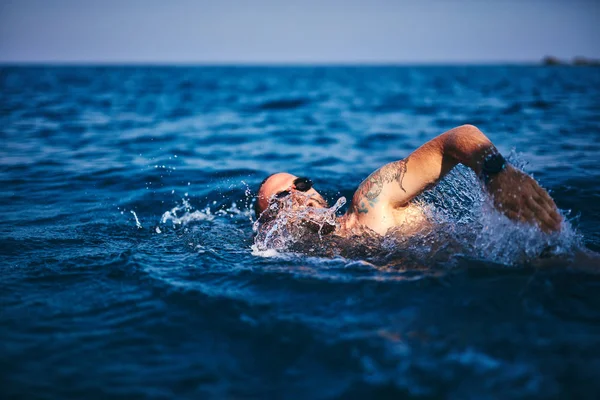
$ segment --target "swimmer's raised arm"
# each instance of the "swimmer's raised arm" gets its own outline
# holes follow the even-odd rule
[[[409,201],[440,180],[457,164],[461,163],[472,169],[478,176],[482,176],[485,160],[499,153],[490,140],[477,128],[471,125],[463,125],[446,132],[424,144],[405,159],[387,164],[376,171],[363,181],[354,195],[352,211],[363,224],[370,225],[376,215],[383,215],[387,208],[400,208],[408,205]],[[496,171],[484,185],[493,198],[495,207],[512,219],[537,224],[545,231],[559,230],[561,220],[554,203],[545,191],[529,176],[507,164],[500,172]]]

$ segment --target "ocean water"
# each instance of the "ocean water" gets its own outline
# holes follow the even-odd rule
[[[600,252],[600,69],[526,66],[378,67],[18,67],[0,66],[0,255],[0,398],[247,398],[326,399],[349,398],[595,398],[600,390],[600,280],[598,260],[583,253]],[[331,204],[343,196],[349,200],[360,181],[381,165],[404,157],[421,144],[448,129],[465,123],[476,124],[501,150],[548,189],[566,218],[562,234],[549,237],[489,213],[483,193],[467,170],[459,168],[432,191],[418,198],[438,225],[427,237],[387,239],[384,254],[366,244],[354,251],[328,253],[329,246],[295,249],[293,237],[283,248],[254,240],[251,192],[266,175],[280,171],[309,176]]]

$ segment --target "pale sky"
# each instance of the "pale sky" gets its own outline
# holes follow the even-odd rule
[[[534,62],[549,54],[568,60],[578,55],[600,59],[600,0],[293,0],[49,0],[0,0],[0,62],[169,63],[450,63]]]

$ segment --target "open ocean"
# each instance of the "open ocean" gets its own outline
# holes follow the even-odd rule
[[[188,398],[193,399],[315,399],[418,398],[479,399],[560,398],[597,399],[600,392],[600,278],[598,261],[581,261],[577,254],[600,251],[600,68],[513,66],[304,67],[1,67],[0,72],[0,258],[0,399]],[[319,253],[258,249],[254,242],[251,193],[267,174],[283,171],[310,177],[332,205],[341,195],[350,200],[354,190],[369,173],[386,163],[403,158],[421,144],[448,129],[466,123],[477,125],[500,149],[548,189],[567,220],[562,233],[550,239],[529,228],[498,219],[499,225],[490,224],[482,207],[484,197],[468,171],[459,169],[422,199],[442,220],[438,238],[386,244],[397,253],[384,257],[358,252],[329,257]],[[448,239],[454,246],[434,253]]]

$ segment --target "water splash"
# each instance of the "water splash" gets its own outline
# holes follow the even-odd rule
[[[136,226],[138,229],[142,229],[143,228],[136,214],[133,210],[130,210],[131,214],[133,214],[133,215],[135,219]]]
[[[279,250],[286,250],[296,244],[304,243],[309,235],[316,235],[315,239],[322,241],[325,234],[335,229],[337,222],[337,211],[346,204],[346,197],[340,197],[333,206],[328,208],[306,207],[297,208],[293,199],[289,197],[280,202],[272,202],[265,212],[274,214],[274,218],[263,224],[260,219],[254,222],[253,229],[256,234],[254,244],[257,251],[262,251],[270,249]]]
[[[460,255],[508,265],[523,263],[544,256],[554,256],[569,253],[582,246],[582,238],[573,228],[564,214],[561,231],[550,234],[542,233],[538,227],[528,224],[512,221],[494,208],[491,199],[483,190],[474,173],[465,167],[458,166],[436,188],[425,193],[416,200],[419,205],[430,204],[435,207],[427,208],[428,216],[434,225],[444,229],[440,237],[450,242],[449,249]],[[515,164],[522,166],[524,164],[510,160]]]
[[[208,205],[202,210],[194,210],[194,209],[186,198],[182,198],[182,205],[177,205],[170,210],[163,213],[160,222],[161,224],[165,224],[171,221],[173,228],[185,225],[194,221],[209,221],[214,219],[214,217]],[[179,212],[182,215],[178,215]]]
[[[203,209],[196,209],[185,196],[181,199],[181,203],[175,206],[169,210],[164,212],[160,220],[160,224],[164,225],[170,223],[173,228],[182,227],[195,222],[208,221],[213,221],[219,217],[227,217],[231,219],[236,217],[251,218],[251,211],[248,209],[242,209],[238,208],[237,204],[234,200],[229,206],[219,208],[214,212],[210,205],[206,205]],[[217,203],[213,202],[213,207]]]
[[[409,223],[389,231],[384,237],[367,230],[360,235],[344,238],[333,235],[323,235],[323,227],[336,224],[336,213],[345,202],[345,198],[340,198],[333,207],[324,209],[306,207],[300,211],[294,211],[290,204],[284,204],[279,212],[276,204],[271,204],[277,217],[258,229],[259,221],[254,222],[255,237],[253,251],[263,256],[268,256],[267,250],[274,250],[278,252],[295,251],[310,255],[333,256],[340,255],[351,258],[369,259],[380,265],[419,265],[437,263],[448,265],[462,257],[478,259],[508,265],[521,264],[538,258],[568,254],[582,246],[582,239],[564,215],[561,232],[544,234],[535,226],[512,221],[496,210],[473,172],[465,167],[458,166],[434,188],[425,192],[413,200],[413,205],[421,211],[424,218],[416,232]],[[318,229],[307,229],[307,221],[317,225]],[[517,161],[512,164],[524,165]]]

